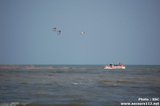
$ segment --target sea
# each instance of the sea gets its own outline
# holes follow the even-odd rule
[[[126,65],[126,69],[108,70],[103,69],[105,65],[0,65],[0,106],[109,106],[136,105],[140,105],[159,106],[160,90],[160,65]]]

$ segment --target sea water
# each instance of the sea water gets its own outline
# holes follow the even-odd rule
[[[9,65],[0,65],[0,104],[8,103],[29,104],[46,104],[50,105],[53,104],[85,106],[101,106],[120,105],[126,102],[156,102],[150,99],[154,98],[159,99],[160,95],[160,66],[143,65],[134,65],[126,66],[126,70],[103,70],[104,65],[34,65],[21,65],[17,66]],[[143,99],[147,98],[149,101],[145,100],[143,101],[139,99]],[[159,100],[155,101],[159,103]]]

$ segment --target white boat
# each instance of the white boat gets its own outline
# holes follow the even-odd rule
[[[106,69],[126,69],[126,66],[122,64],[115,65],[111,64],[107,65],[103,68]]]

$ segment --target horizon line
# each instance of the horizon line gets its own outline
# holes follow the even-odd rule
[[[113,63],[108,63],[106,64],[0,64],[0,66],[5,65],[102,65],[115,64]],[[126,65],[160,65],[160,64],[123,64]]]

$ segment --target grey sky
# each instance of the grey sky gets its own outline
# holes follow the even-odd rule
[[[160,41],[160,0],[0,0],[0,64],[101,64],[114,63],[121,62],[127,64],[160,64]],[[55,26],[62,30],[61,36],[57,36],[51,29]],[[80,33],[81,31],[85,31],[86,35],[81,37]]]

